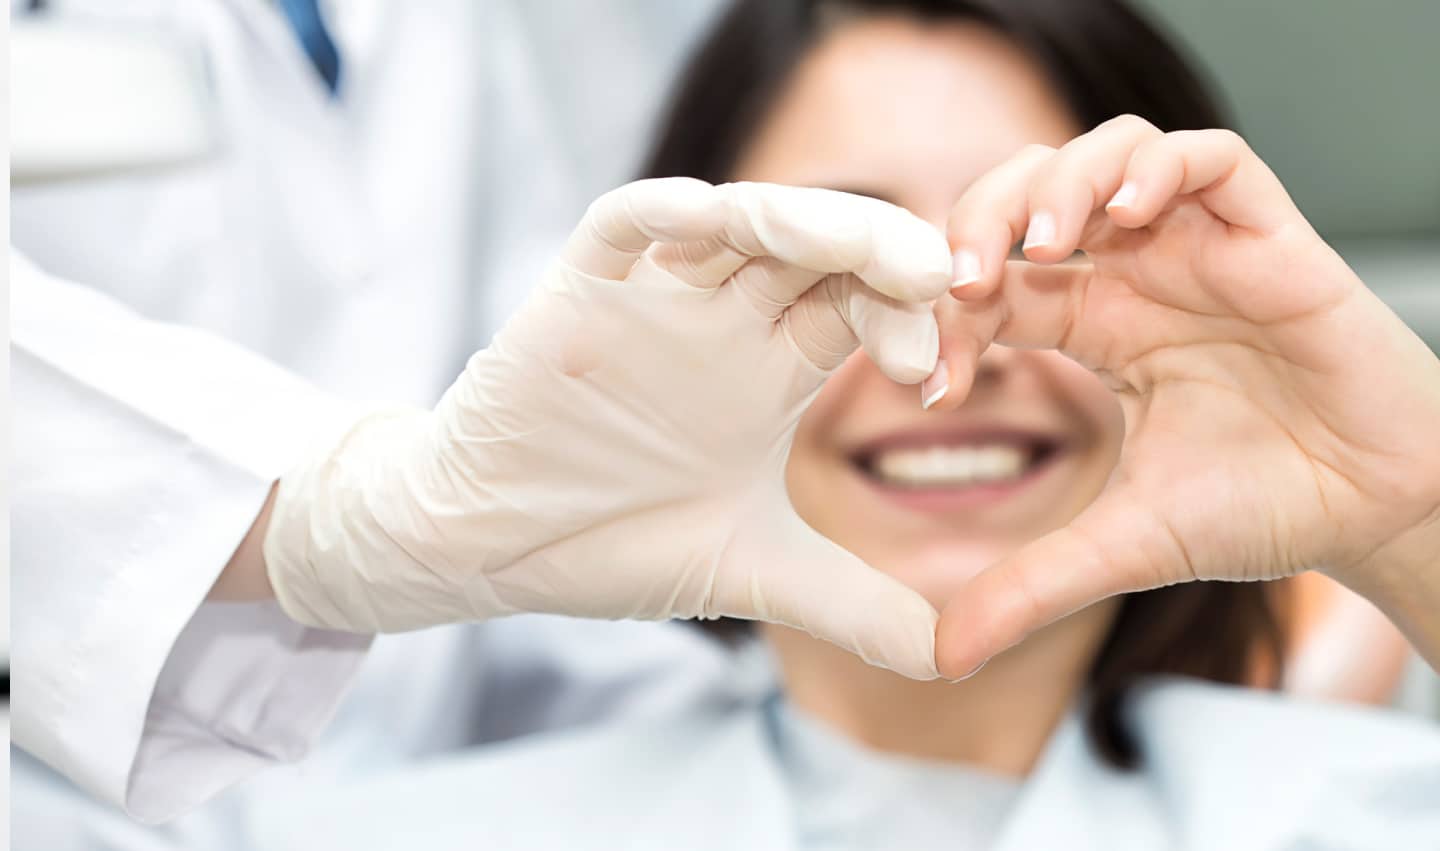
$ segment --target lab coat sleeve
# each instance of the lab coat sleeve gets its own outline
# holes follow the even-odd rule
[[[370,638],[306,629],[288,620],[273,604],[202,604],[207,592],[256,516],[273,481],[310,445],[351,423],[358,412],[245,350],[192,329],[147,321],[96,291],[48,277],[12,249],[9,264],[12,330],[12,705],[14,741],[89,791],[145,821],[164,821],[272,761],[297,759],[325,724],[364,654]]]

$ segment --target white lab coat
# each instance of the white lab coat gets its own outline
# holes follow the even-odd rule
[[[100,797],[155,819],[195,804],[265,764],[298,757],[324,725],[362,656],[367,639],[298,628],[272,607],[196,608],[259,509],[269,485],[309,443],[344,420],[359,401],[430,404],[520,299],[591,196],[625,178],[644,137],[643,124],[712,4],[436,0],[424,3],[341,0],[326,4],[343,58],[343,99],[331,103],[275,5],[265,0],[51,0],[47,15],[67,22],[159,32],[197,46],[208,59],[220,146],[217,156],[182,166],[16,187],[11,196],[13,647],[13,739]]]
[[[530,617],[492,624],[461,641],[462,630],[379,640],[352,699],[306,762],[267,773],[169,825],[148,829],[85,797],[25,758],[17,760],[13,834],[17,848],[135,851],[285,851],[321,848],[687,849],[948,847],[943,798],[928,801],[936,828],[918,838],[903,819],[910,787],[867,779],[867,762],[886,759],[850,745],[849,759],[820,766],[854,775],[859,784],[844,797],[826,802],[840,833],[801,835],[813,799],[784,728],[776,728],[774,668],[759,648],[733,655],[684,625],[611,624]],[[1076,717],[1064,720],[999,823],[990,848],[996,851],[1333,848],[1406,851],[1440,847],[1440,730],[1426,722],[1375,709],[1314,703],[1183,680],[1158,680],[1141,689],[1129,712],[1145,761],[1134,774],[1108,768],[1089,750]],[[508,693],[521,670],[528,672],[530,688]]]
[[[334,718],[302,743],[309,751],[303,760],[286,764],[254,758],[249,747],[280,748],[275,735],[301,726],[285,717],[231,745],[224,714],[180,730],[148,731],[146,748],[162,745],[175,751],[158,759],[140,759],[129,809],[145,817],[174,813],[197,802],[196,786],[216,796],[161,826],[139,824],[108,801],[98,800],[22,752],[12,751],[11,833],[15,849],[44,848],[48,851],[115,849],[252,849],[255,817],[269,807],[306,806],[311,797],[338,784],[405,771],[434,759],[553,731],[677,716],[721,700],[734,686],[731,654],[697,631],[678,624],[588,621],[524,615],[479,625],[379,636],[361,662],[338,673],[313,665],[307,677],[288,678],[282,710],[305,719],[332,706],[340,679],[349,686]],[[210,662],[178,660],[191,679],[164,677],[158,699],[182,706],[152,715],[151,724],[183,724],[184,701],[201,708],[210,690],[227,686],[238,700],[260,685],[229,676],[217,666],[246,656],[233,646],[235,633],[247,628],[259,640],[254,604],[211,605],[205,627],[227,641],[200,640],[193,626],[176,652],[198,647]],[[317,848],[341,847],[324,841]]]

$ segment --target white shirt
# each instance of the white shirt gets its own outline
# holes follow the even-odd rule
[[[794,801],[796,845],[816,851],[856,851],[860,849],[935,848],[970,851],[989,848],[998,836],[1022,790],[1023,780],[960,764],[919,759],[871,751],[851,741],[781,698],[767,705],[775,735],[774,747]]]

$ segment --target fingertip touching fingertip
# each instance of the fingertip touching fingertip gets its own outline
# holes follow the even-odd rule
[[[918,301],[931,301],[949,290],[954,281],[953,258],[942,234],[921,223],[924,232],[917,230],[914,244],[907,249],[915,264],[909,284],[909,297],[905,300]]]
[[[988,659],[973,668],[967,673],[960,676],[948,679],[948,682],[955,684],[966,681],[977,674],[988,664]]]
[[[942,358],[937,360],[933,371],[924,380],[921,384],[921,391],[922,409],[928,410],[946,396],[949,389],[949,370],[947,362]]]
[[[988,663],[988,658],[978,663],[968,662],[964,665],[959,665],[952,659],[941,657],[949,655],[937,650],[936,659],[936,667],[939,678],[950,683],[959,683],[971,678],[981,671]],[[963,672],[956,675],[955,671]]]

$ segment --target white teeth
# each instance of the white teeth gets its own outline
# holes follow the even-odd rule
[[[884,451],[874,456],[871,469],[882,480],[906,486],[955,486],[1005,480],[1018,477],[1027,466],[1028,452],[1011,445],[991,445],[987,446],[935,446],[924,448],[907,448]]]

